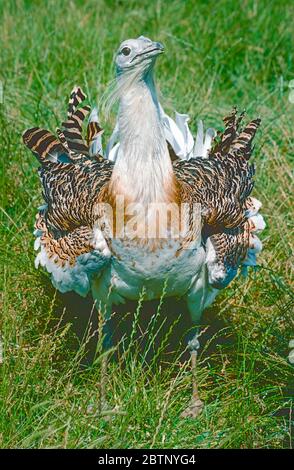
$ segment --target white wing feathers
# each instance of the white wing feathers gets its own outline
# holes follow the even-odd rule
[[[119,137],[119,129],[118,122],[117,122],[111,136],[109,141],[106,147],[106,151],[105,158],[111,161],[115,161],[116,159],[119,146],[119,141],[118,143]]]
[[[256,255],[262,251],[262,243],[256,234],[260,233],[266,226],[263,216],[259,213],[262,203],[258,199],[251,197],[251,208],[247,212],[248,219],[253,227],[252,229],[250,241],[250,246],[247,252],[246,258],[242,262],[242,266],[241,271],[244,276],[248,275],[247,274],[247,270],[249,266],[256,266],[257,262]]]
[[[203,123],[200,119],[198,122],[198,126],[196,138],[193,153],[193,157],[195,158],[197,157],[208,158],[209,154],[212,144],[213,139],[216,137],[216,131],[212,128],[208,128],[206,132],[204,137]]]
[[[62,293],[73,291],[83,297],[87,295],[91,287],[91,280],[93,275],[98,275],[100,270],[104,267],[105,263],[104,259],[102,259],[100,251],[94,250],[89,253],[83,254],[77,257],[75,265],[71,268],[68,264],[63,268],[55,264],[48,256],[45,249],[42,245],[35,244],[35,248],[36,250],[40,249],[35,260],[35,266],[37,269],[40,265],[46,269],[51,276],[51,281],[54,287]]]
[[[38,252],[35,261],[35,267],[43,266],[51,276],[51,280],[54,287],[63,293],[73,291],[83,297],[87,296],[90,290],[92,277],[100,275],[102,270],[107,263],[111,256],[111,253],[100,229],[96,226],[93,231],[93,244],[94,248],[91,252],[83,254],[77,257],[74,265],[72,266],[67,262],[63,267],[55,263],[54,258],[50,259],[42,243],[41,238],[43,234],[42,230],[37,229],[33,232],[36,238],[34,244],[34,250]]]
[[[164,129],[165,137],[172,147],[175,153],[179,158],[183,160],[187,160],[192,157],[193,153],[194,141],[193,137],[189,129],[188,123],[189,121],[189,116],[185,114],[175,113],[175,121],[166,114],[160,105],[160,111],[161,119]]]

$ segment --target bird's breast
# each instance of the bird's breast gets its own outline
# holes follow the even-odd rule
[[[188,248],[183,246],[181,242],[177,240],[163,240],[148,244],[138,244],[138,242],[113,240],[112,245],[113,256],[110,271],[110,279],[112,291],[125,298],[132,299],[137,299],[144,288],[145,295],[145,299],[149,300],[160,297],[164,289],[167,296],[171,295],[180,297],[185,294],[202,270],[203,270],[205,262],[205,252],[203,247],[198,243]]]

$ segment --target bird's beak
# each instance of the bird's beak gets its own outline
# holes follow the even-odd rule
[[[155,57],[160,54],[164,52],[164,46],[159,42],[152,42],[152,44],[142,52],[137,54],[132,60],[131,62],[132,62],[139,57],[142,56],[147,58],[148,57]]]
[[[153,46],[158,52],[159,53],[163,53],[164,51],[164,47],[162,43],[158,42],[155,42],[154,41]]]
[[[145,51],[146,55],[156,56],[164,52],[164,47],[162,43],[158,42],[153,42],[151,46]]]

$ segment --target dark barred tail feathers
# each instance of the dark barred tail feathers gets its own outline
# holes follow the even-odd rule
[[[25,131],[22,136],[24,144],[30,149],[37,158],[41,164],[48,162],[58,162],[60,157],[64,156],[68,157],[67,153],[67,149],[62,142],[55,137],[51,132],[41,128],[35,127],[36,128],[31,128]]]
[[[214,155],[219,154],[223,156],[228,153],[232,144],[236,138],[238,134],[239,127],[245,113],[244,111],[238,116],[238,112],[236,107],[234,107],[231,113],[227,116],[222,119],[225,125],[225,129],[222,133],[218,133],[215,143],[210,152],[210,155]]]
[[[35,155],[42,164],[49,162],[72,163],[84,157],[88,158],[99,157],[99,153],[93,153],[93,144],[97,138],[101,137],[102,129],[96,121],[89,120],[87,127],[87,140],[85,141],[82,134],[82,129],[83,123],[91,108],[87,105],[79,107],[80,104],[86,99],[86,95],[80,87],[75,87],[72,91],[69,100],[67,115],[67,120],[62,123],[61,128],[57,128],[57,133],[58,137],[54,136],[50,131],[37,127],[26,130],[23,134],[23,142]],[[102,149],[100,144],[99,149]]]
[[[242,154],[242,156],[248,160],[251,157],[254,147],[252,147],[252,143],[258,128],[259,128],[261,121],[260,119],[255,119],[250,122],[239,135],[234,141],[232,145],[234,152]]]
[[[234,107],[231,113],[223,119],[225,126],[225,130],[220,134],[217,142],[210,152],[210,156],[215,156],[219,155],[223,157],[229,154],[237,154],[247,159],[249,159],[253,151],[252,142],[255,136],[257,130],[260,125],[261,121],[260,119],[256,119],[249,122],[243,130],[240,130],[241,123],[245,115],[245,110],[238,117],[238,111],[236,107]]]
[[[258,214],[261,204],[258,200],[250,196],[254,185],[253,177],[255,172],[254,165],[249,163],[248,160],[252,153],[252,142],[260,122],[259,118],[248,123],[244,129],[240,129],[241,122],[244,116],[244,112],[239,115],[235,108],[230,115],[224,118],[225,128],[224,132],[218,134],[218,138],[207,159],[196,158],[185,161],[177,161],[173,163],[175,173],[179,180],[185,183],[189,189],[183,197],[201,204],[203,221],[202,238],[206,248],[209,283],[214,287],[223,288],[236,276],[239,264],[256,265],[256,254],[261,248],[261,243],[255,234],[265,226],[262,216]]]
[[[86,117],[90,111],[90,106],[86,105],[79,108],[72,114],[70,118],[63,122],[60,130],[59,131],[59,135],[63,135],[68,147],[70,155],[72,159],[80,158],[80,154],[89,157],[88,146],[83,138],[82,131],[82,126],[84,121]]]
[[[99,155],[103,155],[102,144],[102,138],[103,130],[99,124],[98,113],[96,108],[94,108],[91,113],[89,118],[89,122],[87,128],[87,143],[89,150],[89,156],[92,157]]]
[[[68,120],[62,124],[62,131],[72,153],[77,157],[82,153],[84,155],[88,157],[97,157],[102,154],[101,136],[104,130],[100,126],[98,120],[98,114],[96,108],[93,109],[90,115],[88,122],[86,134],[86,143],[82,136],[82,125],[85,118],[91,110],[90,106],[86,105],[78,109],[78,106],[86,99],[86,95],[79,87],[75,87],[72,92],[70,97],[68,109]]]
[[[38,252],[36,259],[36,266],[41,265],[50,273],[53,285],[62,292],[73,290],[81,295],[85,295],[89,292],[92,275],[98,276],[102,269],[109,261],[109,256],[104,245],[99,239],[98,233],[95,229],[96,217],[94,206],[101,189],[111,176],[113,164],[99,155],[99,145],[95,145],[101,138],[102,130],[97,121],[97,112],[94,124],[90,116],[87,128],[87,141],[82,134],[84,121],[90,110],[89,106],[81,104],[87,97],[79,87],[75,87],[70,96],[68,107],[67,119],[57,131],[57,137],[49,131],[37,127],[26,130],[23,135],[23,142],[34,154],[41,164],[39,173],[43,189],[43,194],[46,204],[39,209],[35,226],[35,248]]]
[[[71,92],[68,104],[67,114],[67,118],[70,119],[75,112],[80,103],[81,103],[86,100],[87,96],[80,87],[76,86],[75,86]]]
[[[221,288],[226,287],[236,275],[238,266],[242,265],[242,273],[246,274],[248,266],[256,266],[256,254],[261,251],[262,245],[256,234],[264,229],[266,223],[258,212],[262,204],[257,199],[250,197],[254,185],[253,178],[256,169],[253,164],[248,164],[254,148],[252,143],[261,121],[259,118],[248,123],[244,129],[240,131],[240,125],[245,114],[244,110],[239,116],[235,107],[231,114],[224,118],[225,130],[219,137],[219,141],[209,154],[211,158],[219,158],[225,163],[226,159],[231,160],[234,170],[230,173],[232,189],[232,195],[238,197],[240,204],[242,222],[237,227],[229,229],[225,232],[212,235],[209,240],[214,249],[213,260],[209,274],[211,278],[211,282],[214,287]]]

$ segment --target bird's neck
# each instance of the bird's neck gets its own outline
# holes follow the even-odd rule
[[[159,108],[152,76],[148,76],[145,80],[137,81],[126,86],[120,100],[119,121],[119,131],[120,145],[117,159],[114,168],[110,186],[113,195],[123,195],[131,202],[146,204],[153,202],[171,202],[175,200],[176,185],[171,162],[159,114]]]

